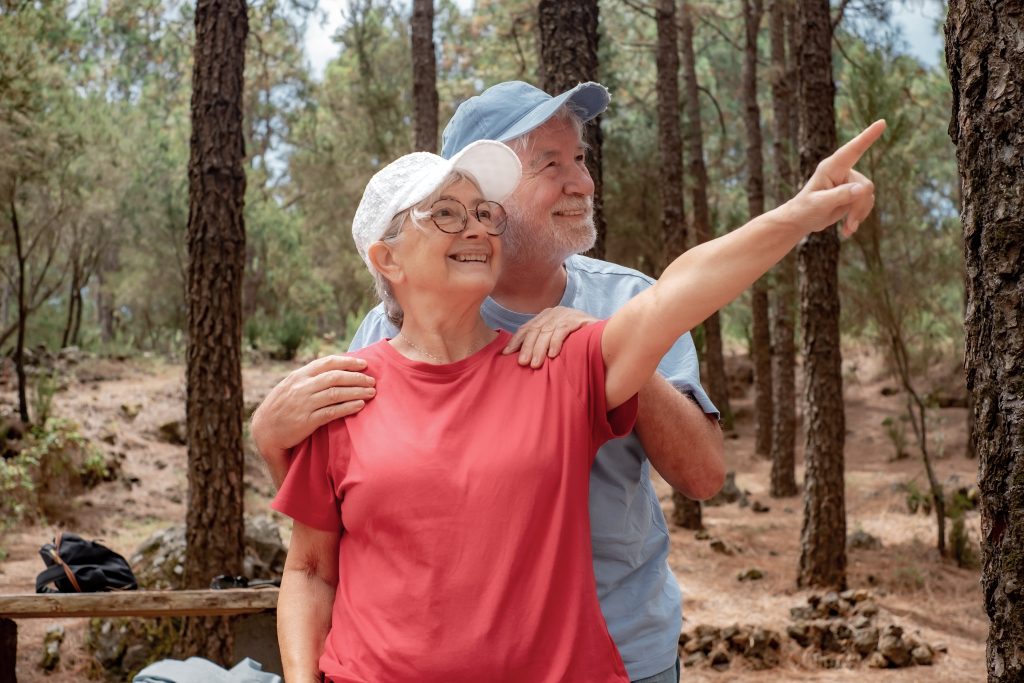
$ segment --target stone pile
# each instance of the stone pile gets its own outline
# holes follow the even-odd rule
[[[937,652],[946,652],[945,646],[933,646],[907,633],[898,624],[878,624],[879,608],[867,590],[850,590],[809,596],[806,604],[791,608],[791,623],[783,634],[761,626],[735,624],[723,628],[702,624],[681,634],[679,641],[680,657],[685,667],[701,666],[723,671],[740,662],[748,669],[761,670],[778,666],[785,651],[792,650],[792,654],[823,668],[856,667],[889,668],[932,665]]]
[[[810,595],[806,605],[791,608],[792,624],[787,627],[786,635],[807,652],[812,661],[825,668],[854,667],[864,664],[874,668],[892,668],[933,664],[936,648],[904,632],[902,628],[895,624],[881,625],[877,623],[878,607],[867,590],[848,590],[841,593],[830,592],[823,595]]]
[[[680,635],[679,644],[680,657],[685,667],[706,666],[722,671],[727,669],[736,661],[741,659],[749,669],[760,670],[772,668],[779,664],[783,636],[775,631],[758,626],[736,624],[722,628],[702,624],[697,626],[690,632],[685,632]]]

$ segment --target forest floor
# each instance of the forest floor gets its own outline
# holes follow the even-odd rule
[[[880,539],[882,549],[849,551],[849,587],[869,589],[880,608],[879,623],[896,623],[920,640],[947,648],[929,668],[883,669],[859,668],[821,669],[796,646],[785,646],[780,667],[756,672],[740,660],[723,672],[701,667],[684,669],[683,681],[923,681],[937,683],[984,680],[987,625],[977,569],[962,569],[936,553],[934,515],[908,513],[905,486],[910,481],[923,491],[928,484],[908,426],[908,458],[894,459],[894,447],[882,423],[887,416],[896,419],[906,403],[873,354],[848,352],[844,364],[847,433],[845,475],[848,531],[862,530]],[[62,528],[101,540],[126,556],[154,532],[184,522],[186,493],[186,448],[161,441],[158,426],[184,416],[185,381],[183,365],[138,357],[132,360],[86,359],[62,376],[63,390],[56,394],[53,413],[77,421],[83,433],[104,447],[125,453],[122,476],[69,501],[63,518],[44,525],[21,525],[0,538],[6,558],[0,561],[0,593],[31,592],[42,565],[37,549]],[[702,623],[722,627],[737,623],[763,626],[785,634],[790,608],[804,604],[812,592],[795,587],[802,513],[802,498],[773,499],[768,496],[770,463],[754,455],[752,399],[745,396],[732,399],[737,418],[735,434],[726,440],[727,465],[750,499],[771,508],[765,514],[734,504],[704,508],[704,523],[709,533],[735,550],[734,555],[719,554],[691,531],[673,528],[671,564],[684,590],[685,630]],[[19,625],[18,678],[23,683],[84,680],[92,667],[84,647],[86,619],[24,620]],[[931,425],[938,477],[944,483],[954,476],[966,487],[975,483],[977,463],[965,457],[965,409],[949,408],[932,411]],[[252,405],[297,364],[266,362],[247,363],[243,369],[246,403]],[[246,465],[246,509],[249,514],[267,513],[273,485],[251,452]],[[59,668],[48,677],[38,666],[44,632],[52,622],[67,628]],[[963,393],[958,367],[933,371],[931,381],[947,394]],[[9,382],[0,393],[0,410],[12,411],[17,399]],[[671,491],[660,478],[655,482],[666,513],[671,514]],[[975,547],[979,536],[978,512],[967,513],[967,527]],[[761,580],[739,582],[737,575],[754,567],[764,573]],[[132,420],[121,411],[122,404],[140,404],[141,412]],[[797,481],[803,473],[798,451]],[[744,359],[733,359],[733,365],[746,366]]]

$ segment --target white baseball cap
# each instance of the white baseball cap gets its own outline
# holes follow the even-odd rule
[[[515,153],[503,143],[489,140],[481,140],[468,145],[449,160],[428,152],[416,152],[400,157],[376,173],[367,184],[353,220],[352,233],[359,254],[372,270],[367,254],[369,246],[382,238],[395,215],[418,204],[436,191],[452,171],[459,171],[471,177],[480,189],[483,200],[501,202],[514,191],[521,177],[521,164]]]

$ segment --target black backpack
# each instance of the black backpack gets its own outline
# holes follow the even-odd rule
[[[47,568],[36,577],[36,593],[60,593],[93,592],[120,590],[134,590],[138,588],[136,579],[127,561],[120,555],[99,543],[85,540],[73,533],[60,533],[54,541],[41,547],[39,552]]]

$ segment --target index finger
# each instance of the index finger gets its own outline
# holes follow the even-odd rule
[[[874,122],[855,137],[835,151],[830,157],[831,161],[846,170],[851,170],[863,155],[882,134],[885,130],[887,125],[884,118]]]
[[[367,364],[365,360],[357,357],[337,354],[333,354],[319,358],[307,364],[304,369],[308,369],[308,374],[311,376],[334,370],[338,370],[359,371],[365,369]]]

